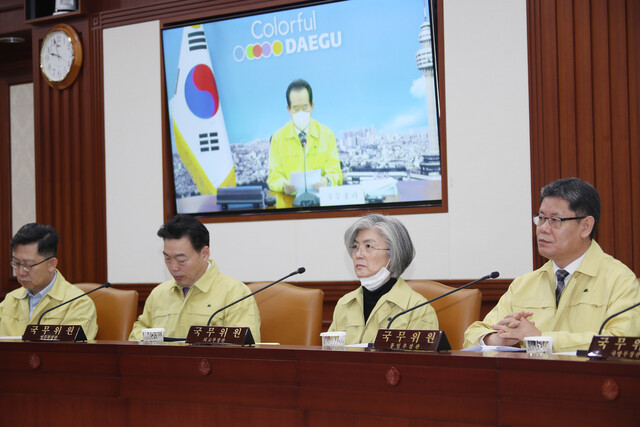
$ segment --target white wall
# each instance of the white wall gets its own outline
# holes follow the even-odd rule
[[[33,83],[10,85],[10,128],[11,176],[12,237],[25,223],[35,222],[36,218],[35,175],[34,118],[34,106]]]
[[[104,89],[105,149],[107,222],[107,252],[108,280],[114,283],[140,283],[162,281],[165,267],[161,255],[162,245],[158,238],[154,238],[158,225],[163,223],[163,194],[160,55],[158,22],[151,22],[104,31]]]
[[[416,246],[418,256],[402,277],[410,279],[472,279],[498,269],[503,277],[514,277],[532,269],[528,92],[525,0],[459,0],[445,2],[444,17],[447,152],[449,213],[440,214],[404,215],[397,216],[408,228]],[[155,233],[163,221],[161,120],[160,29],[158,21],[104,30],[105,135],[107,196],[108,281],[115,283],[153,283],[169,279],[161,257],[162,243]],[[354,280],[351,263],[342,243],[342,234],[354,218],[335,218],[210,224],[213,257],[223,271],[244,281],[274,280],[303,265],[308,271],[298,279],[305,281]]]

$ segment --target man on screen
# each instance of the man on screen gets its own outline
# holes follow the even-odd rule
[[[604,253],[598,244],[593,240],[600,215],[600,199],[595,187],[577,178],[569,178],[556,181],[542,188],[539,214],[533,217],[539,254],[550,260],[539,269],[516,278],[494,308],[487,315],[484,320],[473,323],[465,332],[465,347],[481,344],[507,346],[522,345],[526,336],[549,336],[553,338],[553,349],[556,353],[586,349],[606,318],[640,301],[640,287],[634,273],[619,261]],[[640,307],[609,320],[603,330],[603,335],[640,336]]]
[[[57,248],[59,237],[57,232],[52,226],[30,223],[20,228],[11,241],[12,258],[11,263],[21,287],[7,294],[5,298],[0,304],[0,335],[9,336],[22,336],[28,324],[37,324],[40,317],[45,311],[84,293],[81,289],[66,281],[56,267],[58,263]],[[41,323],[48,325],[81,325],[88,340],[94,339],[98,330],[96,310],[93,301],[88,295],[48,312],[43,317]]]
[[[209,232],[205,226],[194,217],[187,215],[177,215],[162,226],[156,234],[164,240],[163,254],[166,266],[173,278],[155,287],[146,300],[143,312],[135,322],[129,340],[142,340],[142,329],[151,328],[165,328],[165,336],[186,338],[189,328],[194,325],[206,325],[211,315],[219,309],[249,294],[250,290],[245,284],[220,272],[214,261],[209,259]],[[230,326],[249,327],[256,343],[260,341],[260,316],[256,301],[252,296],[220,312],[212,319],[211,326]]]
[[[330,129],[311,118],[313,110],[313,93],[310,84],[301,78],[292,82],[286,90],[287,107],[291,120],[272,136],[269,157],[269,173],[267,181],[270,190],[290,195],[296,192],[296,187],[292,184],[290,174],[294,172],[304,172],[306,159],[306,171],[320,170],[320,178],[318,182],[308,183],[310,187],[317,191],[319,187],[341,185],[343,180],[335,137]]]

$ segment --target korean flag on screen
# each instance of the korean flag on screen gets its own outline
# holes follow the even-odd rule
[[[178,152],[185,166],[190,173],[201,194],[217,194],[217,188],[236,185],[235,170],[213,70],[204,30],[200,24],[184,28],[178,66],[178,77],[174,95],[170,102],[171,108],[171,127]]]

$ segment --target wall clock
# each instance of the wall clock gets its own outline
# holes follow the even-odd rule
[[[71,85],[77,77],[81,67],[83,58],[82,53],[82,46],[77,32],[70,26],[66,24],[58,24],[53,27],[45,37],[42,43],[40,54],[40,67],[42,76],[49,85],[57,89],[63,89]]]

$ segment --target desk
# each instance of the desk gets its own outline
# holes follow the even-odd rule
[[[442,354],[379,352],[356,349],[329,351],[317,347],[273,346],[258,348],[188,346],[184,344],[151,345],[123,342],[77,343],[42,343],[0,342],[0,425],[72,425],[92,423],[98,425],[253,425],[296,426],[411,425],[460,423],[482,425],[637,425],[640,414],[640,363],[590,360],[559,355],[553,360],[528,359],[525,354],[504,354],[488,356],[481,353],[459,352]]]
[[[418,180],[400,181],[396,182],[397,190],[397,195],[389,196],[385,198],[384,203],[409,202],[442,200],[441,178],[436,180]],[[278,209],[287,208],[292,208],[293,204],[294,196],[287,196],[280,192],[270,191],[270,195],[276,196],[276,203],[275,207]]]
[[[388,196],[384,203],[426,201],[441,200],[442,196],[441,179],[435,179],[433,180],[420,180],[400,181],[396,182],[398,194],[393,196]],[[177,213],[184,213],[213,212],[219,212],[223,211],[222,207],[217,204],[217,195],[200,195],[177,199]],[[276,205],[265,209],[273,209],[292,208],[295,196],[289,196],[279,192],[270,191],[269,194],[276,198]],[[233,209],[226,212],[234,213]],[[256,212],[262,209],[256,208]]]

